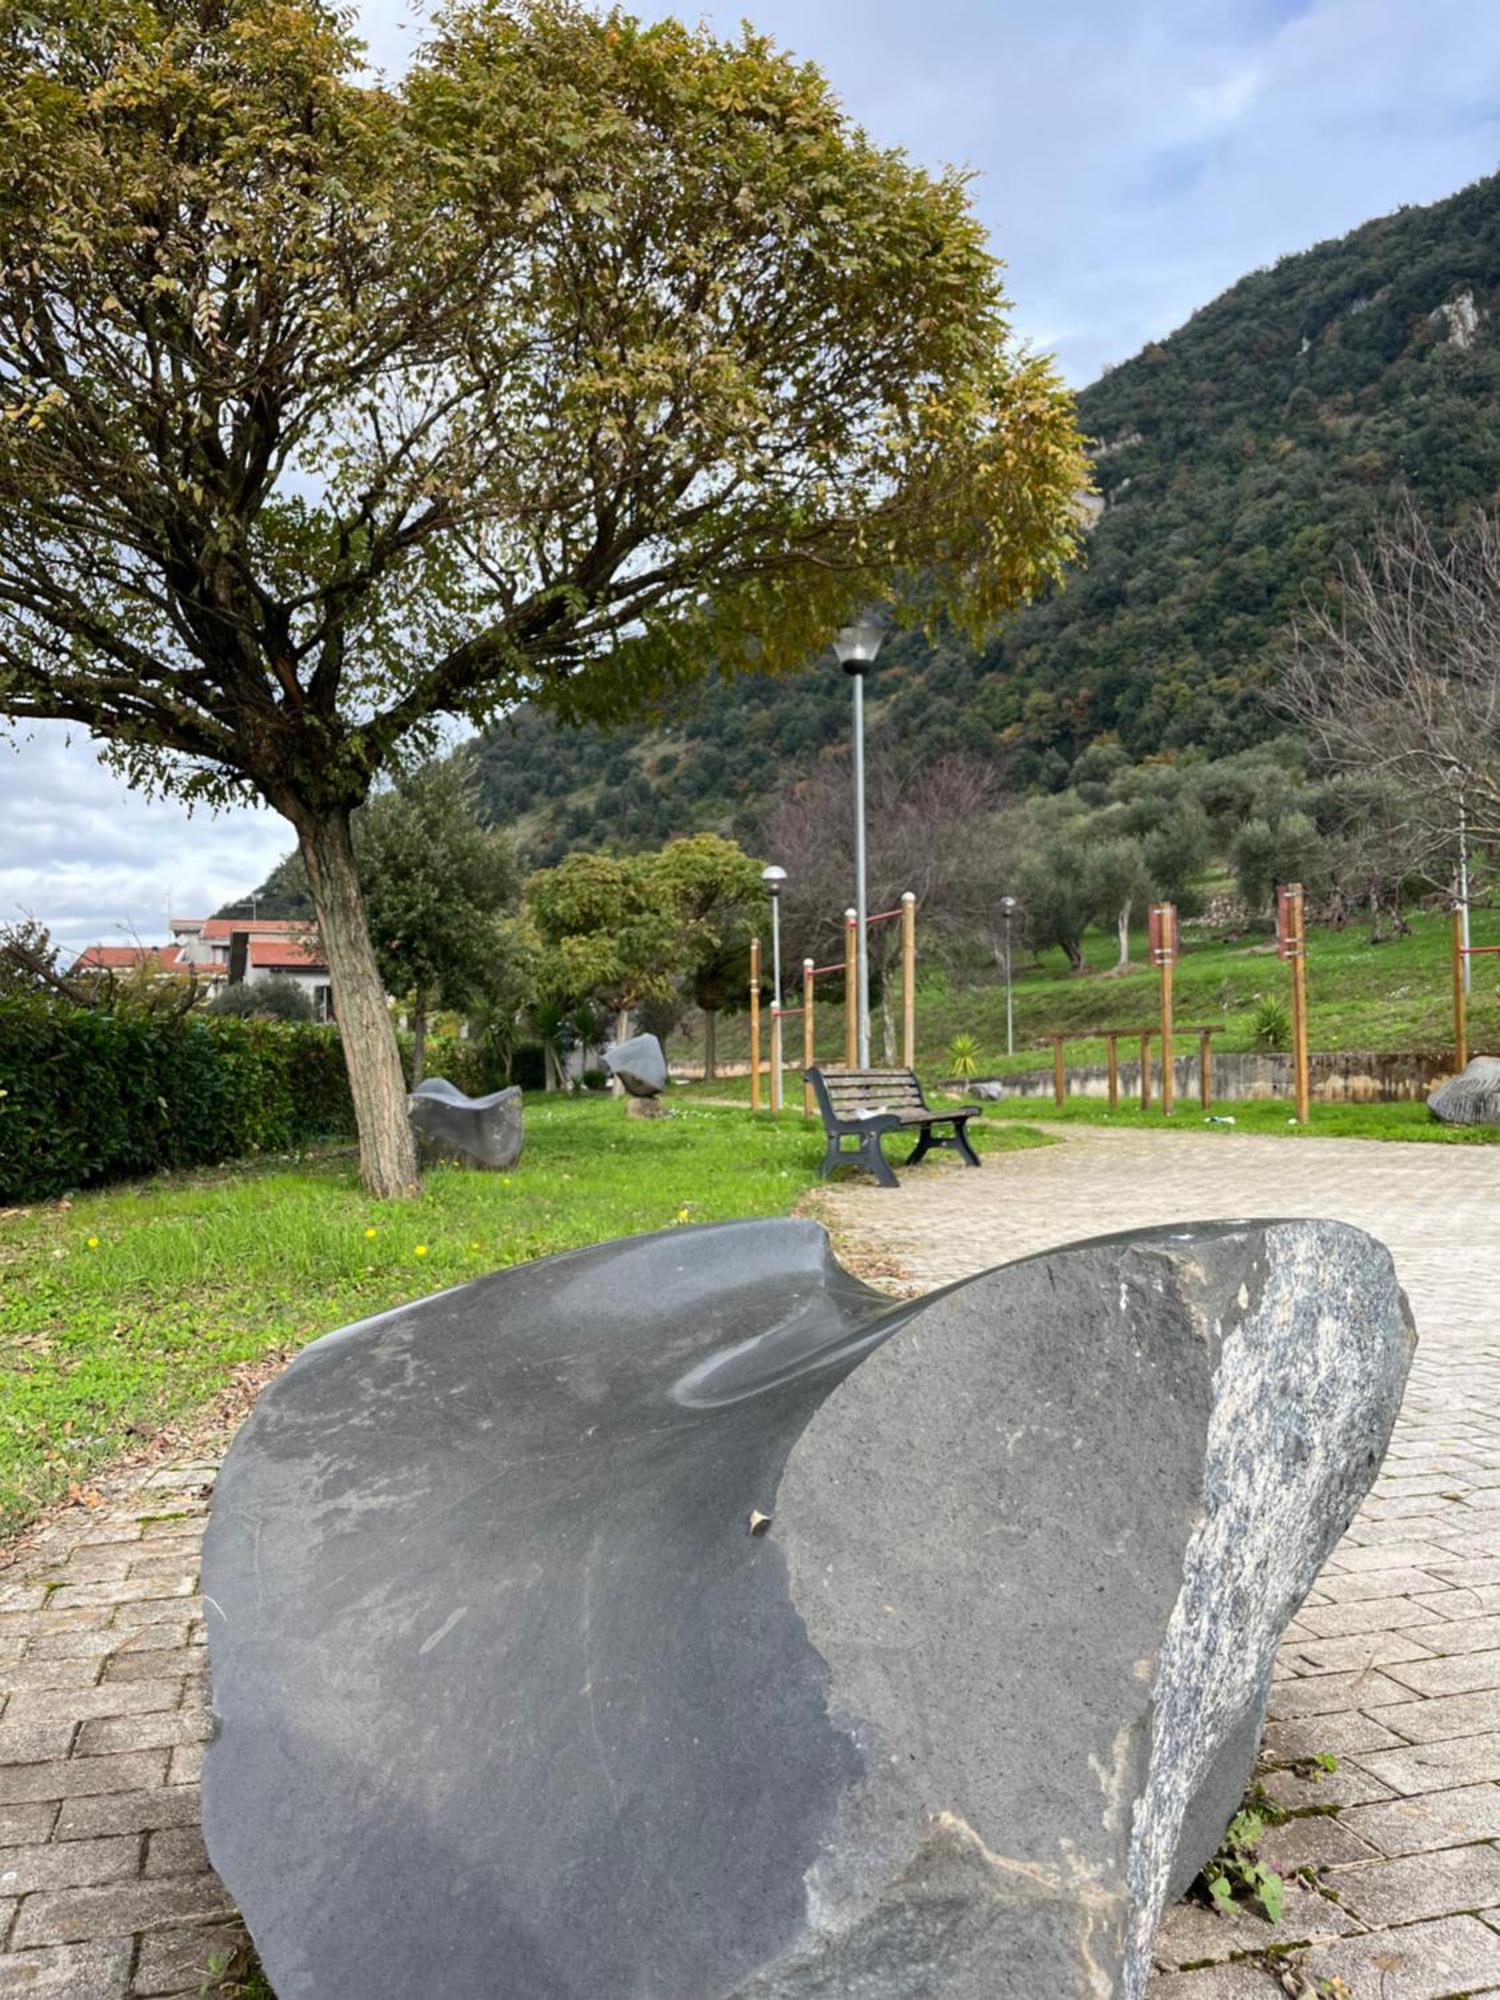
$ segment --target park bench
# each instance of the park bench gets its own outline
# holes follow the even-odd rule
[[[967,1105],[950,1112],[929,1108],[915,1073],[909,1070],[825,1070],[814,1065],[803,1073],[816,1095],[828,1144],[819,1172],[824,1178],[841,1165],[864,1166],[884,1186],[894,1188],[900,1183],[884,1155],[881,1142],[888,1133],[918,1133],[917,1144],[902,1165],[915,1165],[936,1147],[956,1150],[968,1166],[979,1167],[980,1161],[968,1139],[965,1127],[971,1118],[982,1115],[982,1107]],[[846,1153],[843,1142],[849,1137],[858,1141],[856,1150]],[[937,1137],[934,1127],[951,1126],[951,1132]]]

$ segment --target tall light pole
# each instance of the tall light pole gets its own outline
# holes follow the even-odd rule
[[[1007,1040],[1007,1056],[1014,1055],[1014,1038],[1012,972],[1012,922],[1018,906],[1018,899],[1010,894],[1000,898],[999,906],[1004,921]]]
[[[868,612],[838,631],[833,642],[837,658],[853,685],[853,784],[857,991],[857,1051],[859,1068],[868,1068],[870,1057],[864,753],[864,677],[876,659],[885,634],[885,622],[878,612]]]
[[[778,1113],[782,1108],[782,1032],[781,1009],[782,997],[779,908],[781,890],[787,878],[786,870],[772,863],[762,870],[761,879],[771,899],[773,975],[771,1053],[771,1110]]]

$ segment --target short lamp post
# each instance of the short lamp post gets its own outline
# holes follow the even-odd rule
[[[1458,856],[1457,902],[1460,913],[1462,949],[1462,979],[1465,992],[1472,992],[1472,962],[1469,952],[1471,942],[1469,896],[1467,818],[1465,772],[1456,764],[1449,767],[1447,774],[1449,782],[1456,788]]]
[[[853,698],[853,796],[855,875],[857,1023],[857,1057],[859,1068],[868,1068],[870,1058],[864,746],[864,677],[876,659],[885,635],[885,623],[878,613],[869,611],[837,632],[833,644],[838,661],[851,679]]]
[[[1000,898],[999,908],[1004,922],[1007,1041],[1007,1055],[1011,1057],[1014,1053],[1013,991],[1012,986],[1012,925],[1018,906],[1018,899],[1010,894]]]
[[[774,1113],[782,1110],[782,1026],[781,1009],[782,997],[779,907],[781,890],[787,878],[786,870],[772,863],[762,870],[761,879],[771,899],[773,976],[771,1040],[771,1075],[770,1106]]]

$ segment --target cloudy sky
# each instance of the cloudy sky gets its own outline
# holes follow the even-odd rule
[[[1008,268],[1017,330],[1057,356],[1075,385],[1172,328],[1248,270],[1398,206],[1435,200],[1495,168],[1500,139],[1500,7],[1488,0],[805,0],[740,0],[702,11],[726,31],[743,16],[825,69],[853,113],[878,137],[929,163],[958,162],[977,170],[976,199]],[[0,754],[0,920],[31,912],[68,944],[163,936],[166,913],[200,914],[254,885],[290,843],[288,828],[268,812],[186,818],[177,807],[132,798],[96,763],[88,744],[56,729]],[[412,42],[412,15],[400,0],[364,0],[362,13],[375,61],[396,70]]]

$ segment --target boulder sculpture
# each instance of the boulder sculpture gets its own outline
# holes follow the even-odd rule
[[[1445,1123],[1461,1125],[1500,1125],[1500,1058],[1481,1056],[1472,1058],[1462,1072],[1439,1085],[1428,1097],[1428,1107],[1435,1117]]]
[[[505,1171],[520,1160],[524,1142],[522,1092],[515,1086],[481,1097],[472,1099],[443,1077],[426,1078],[408,1097],[409,1115],[424,1157],[456,1161],[460,1164]]]
[[[1415,1336],[1387,1251],[1356,1229],[1325,1222],[1215,1223],[1101,1239],[1003,1267],[914,1302],[893,1303],[844,1273],[815,1225],[774,1220],[630,1239],[498,1273],[319,1340],[265,1392],[230,1452],[213,1500],[204,1574],[218,1730],[205,1761],[205,1826],[211,1858],[244,1912],[279,2000],[1130,2000],[1142,1994],[1157,1914],[1213,1850],[1251,1771],[1277,1639],[1376,1473],[1396,1411]]]
[[[667,1087],[669,1080],[668,1065],[660,1042],[654,1034],[641,1034],[607,1048],[603,1056],[604,1065],[633,1099],[655,1100]]]

